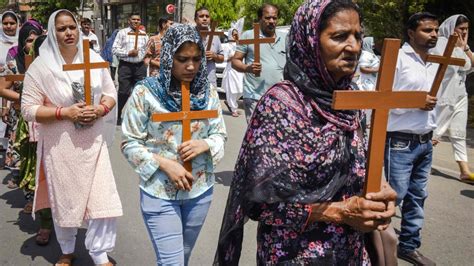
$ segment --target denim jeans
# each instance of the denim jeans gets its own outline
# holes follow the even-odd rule
[[[397,205],[402,204],[401,209],[402,214],[401,229],[399,237],[399,249],[406,251],[412,251],[420,247],[421,243],[420,231],[421,231],[424,219],[424,202],[428,195],[427,190],[427,184],[430,172],[432,161],[432,144],[430,140],[424,142],[409,140],[399,139],[395,137],[387,137],[385,151],[385,174],[391,187],[397,192]]]
[[[141,205],[142,215],[154,248],[157,259],[157,265],[187,265],[193,248],[206,217],[212,200],[213,189],[212,187],[197,198],[184,200],[165,200],[154,197],[141,190],[140,191]]]

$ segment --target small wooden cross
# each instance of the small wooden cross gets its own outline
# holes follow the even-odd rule
[[[207,36],[209,36],[207,43],[206,50],[206,51],[210,51],[212,45],[213,37],[216,36],[221,36],[225,35],[224,32],[220,31],[215,31],[216,28],[218,24],[215,20],[211,24],[211,29],[210,31],[206,30],[201,30],[200,33],[203,39],[204,38]]]
[[[458,58],[451,58],[452,53],[455,47],[458,37],[459,36],[451,35],[448,40],[448,42],[444,51],[443,56],[433,55],[428,55],[426,62],[432,62],[440,64],[436,74],[436,75],[429,94],[431,96],[436,97],[441,84],[448,66],[449,65],[465,66],[465,60]]]
[[[191,140],[191,120],[214,118],[218,117],[217,110],[191,111],[190,106],[190,82],[184,82],[181,84],[182,106],[182,111],[178,112],[164,113],[156,113],[152,114],[152,122],[177,121],[182,121],[182,143]],[[184,162],[184,167],[188,172],[192,173],[192,166],[191,161],[186,161],[188,162]]]
[[[10,75],[6,75],[4,76],[6,81],[14,82],[15,81],[23,81],[25,75],[23,74],[12,74]],[[29,66],[33,60],[33,56],[31,55],[26,55],[24,56],[25,62],[25,73]]]
[[[96,62],[90,63],[90,51],[89,40],[83,39],[83,63],[79,64],[69,64],[63,65],[63,71],[67,71],[84,70],[84,89],[85,99],[86,105],[92,105],[91,81],[91,69],[108,68],[110,63],[106,62]]]
[[[392,91],[397,60],[400,44],[400,40],[396,39],[385,39],[384,43],[380,69],[378,77],[376,91],[334,91],[332,108],[337,110],[360,109],[373,109],[370,136],[368,155],[367,176],[365,184],[364,193],[375,192],[380,191],[385,145],[387,124],[388,122],[389,110],[395,108],[421,108],[425,106],[427,92],[419,91]]]
[[[260,30],[259,23],[254,23],[254,39],[249,39],[239,40],[238,39],[237,44],[241,44],[246,45],[253,44],[254,46],[254,62],[256,63],[260,63],[260,44],[267,43],[274,43],[275,41],[275,37],[268,38],[260,38]],[[256,78],[260,76],[260,74],[255,74]]]
[[[138,48],[138,40],[139,36],[146,36],[146,33],[141,33],[139,29],[139,26],[137,26],[134,32],[128,32],[128,35],[133,35],[135,36],[134,49],[137,50]]]

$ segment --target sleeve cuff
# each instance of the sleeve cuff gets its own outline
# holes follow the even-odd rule
[[[137,170],[137,171],[140,175],[141,179],[145,181],[145,182],[149,180],[159,168],[159,164],[156,160],[152,159],[151,159],[138,169]]]

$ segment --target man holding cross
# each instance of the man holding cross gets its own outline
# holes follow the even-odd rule
[[[421,109],[392,109],[389,115],[385,154],[385,174],[389,183],[397,193],[397,204],[401,206],[402,215],[401,230],[399,237],[398,257],[417,265],[435,265],[430,259],[424,256],[417,250],[421,245],[420,232],[422,228],[424,217],[424,202],[427,197],[427,184],[431,169],[433,150],[431,140],[433,131],[436,127],[434,108],[438,99],[434,97],[427,95],[425,108]],[[438,21],[436,17],[428,12],[412,14],[407,23],[406,36],[406,42],[400,50],[397,63],[394,81],[394,91],[429,91],[433,82],[438,65],[426,61],[429,49],[434,48],[437,42]]]
[[[146,77],[147,66],[145,65],[144,60],[146,53],[146,45],[148,41],[148,37],[145,32],[138,30],[141,23],[140,13],[134,12],[130,14],[128,19],[129,27],[120,30],[115,39],[112,49],[113,54],[119,59],[118,74],[119,87],[118,92],[118,115],[117,124],[121,124],[121,114],[123,107],[128,99],[134,85],[139,81]]]
[[[261,43],[249,45],[238,45],[234,56],[232,60],[232,67],[238,71],[245,73],[244,84],[244,91],[243,96],[246,119],[249,121],[258,101],[266,91],[270,87],[283,79],[283,70],[286,60],[285,44],[286,40],[286,34],[276,31],[276,27],[278,19],[278,7],[272,4],[265,3],[259,8],[257,13],[259,21],[260,33],[259,38],[275,38],[274,43]],[[248,30],[243,33],[239,40],[254,39],[254,30]],[[260,45],[260,63],[256,63],[255,53],[255,46]]]
[[[215,87],[217,87],[216,67],[216,63],[222,63],[224,60],[224,51],[220,40],[218,36],[211,35],[212,40],[210,40],[209,34],[204,34],[207,35],[203,37],[203,43],[206,50],[207,69],[209,82]],[[209,33],[210,24],[211,20],[209,10],[205,7],[201,7],[195,11],[195,20],[198,31],[205,31]],[[206,49],[209,47],[207,43],[211,42],[210,49]]]

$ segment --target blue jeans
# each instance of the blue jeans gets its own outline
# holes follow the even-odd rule
[[[157,259],[157,265],[187,265],[193,248],[206,217],[212,200],[213,189],[212,187],[197,198],[184,200],[166,200],[153,197],[140,189],[141,207],[143,218],[153,245]]]
[[[427,184],[430,172],[432,161],[432,144],[430,140],[424,142],[409,140],[399,139],[395,137],[387,137],[385,149],[385,174],[391,187],[397,192],[397,198],[396,205],[402,203],[401,210],[402,214],[401,229],[399,237],[399,249],[406,251],[413,251],[421,246],[421,242],[420,231],[421,231],[424,219],[424,202],[428,195],[427,190]]]

